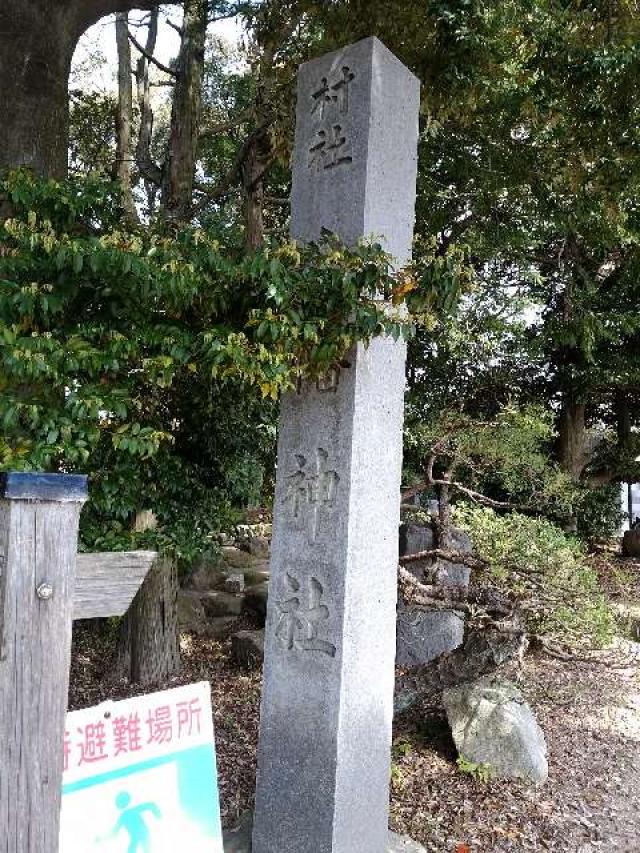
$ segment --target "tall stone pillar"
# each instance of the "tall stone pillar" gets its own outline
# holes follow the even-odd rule
[[[253,853],[385,853],[388,842],[388,805],[394,673],[400,475],[401,471],[405,346],[380,337],[367,348],[359,345],[350,355],[349,364],[284,399],[281,412],[259,754]],[[325,227],[352,245],[367,235],[378,238],[401,266],[410,258],[414,216],[420,83],[381,42],[372,37],[300,67],[292,198],[292,235],[304,241],[318,239]]]

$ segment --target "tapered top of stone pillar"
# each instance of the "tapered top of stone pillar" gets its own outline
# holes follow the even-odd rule
[[[324,228],[335,233],[348,244],[355,245],[362,237],[378,239],[400,266],[410,258],[414,218],[420,81],[374,36],[302,65],[299,72],[295,146],[293,161],[291,236],[305,242],[319,240]]]

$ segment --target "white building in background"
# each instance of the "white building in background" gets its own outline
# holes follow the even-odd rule
[[[628,484],[624,482],[621,486],[621,508],[624,515],[621,530],[623,532],[630,529],[630,525],[636,518],[640,519],[640,483]]]

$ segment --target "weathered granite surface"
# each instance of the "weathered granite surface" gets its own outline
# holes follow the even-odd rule
[[[397,642],[396,661],[399,666],[419,666],[427,663],[446,653],[458,648],[464,642],[464,619],[461,613],[451,610],[421,610],[407,605],[401,600],[397,613]]]
[[[252,853],[251,835],[252,831],[252,814],[245,814],[236,829],[225,833],[223,841],[224,853]],[[385,853],[426,853],[426,848],[411,839],[389,832],[387,845]]]
[[[518,778],[537,783],[546,781],[548,775],[547,752],[544,735],[522,693],[514,684],[497,680],[491,677],[484,677],[470,683],[443,691],[443,702],[459,754],[470,762],[487,765],[492,775],[498,778]]]
[[[384,853],[388,843],[388,801],[395,648],[395,616],[405,351],[404,344],[377,337],[367,349],[359,345],[339,368],[285,398],[281,410],[261,717],[253,853]],[[368,39],[304,65],[300,68],[292,198],[292,235],[304,241],[316,240],[329,228],[350,244],[367,235],[378,236],[399,264],[410,257],[414,213],[419,99],[419,82],[377,39]]]

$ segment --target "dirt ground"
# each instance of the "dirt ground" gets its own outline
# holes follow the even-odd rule
[[[443,714],[424,707],[396,721],[394,732],[391,827],[420,841],[430,851],[441,853],[499,853],[549,851],[555,853],[640,852],[640,645],[620,640],[615,650],[598,663],[568,662],[542,655],[528,655],[524,670],[524,689],[544,731],[548,742],[550,774],[548,783],[536,789],[515,783],[478,781],[457,769],[455,749]],[[242,672],[230,663],[230,639],[216,641],[185,634],[182,638],[183,668],[181,675],[165,687],[205,679],[212,687],[224,826],[231,826],[252,803],[259,710],[260,672]],[[108,679],[109,661],[113,648],[113,634],[107,623],[79,623],[75,629],[70,702],[71,709],[143,692]]]

